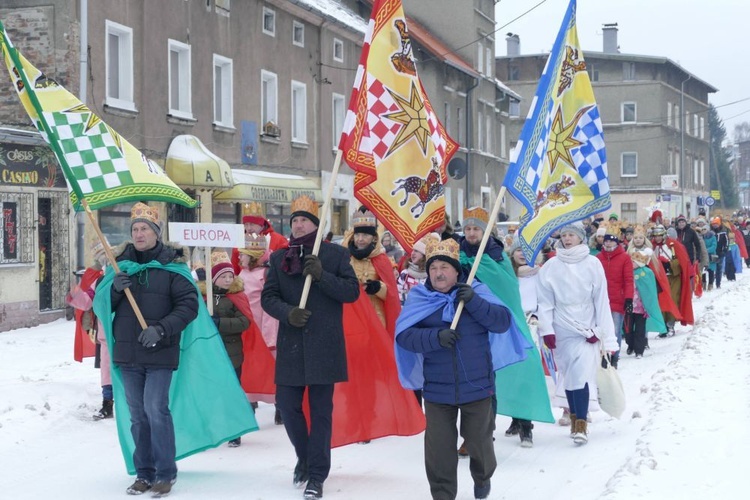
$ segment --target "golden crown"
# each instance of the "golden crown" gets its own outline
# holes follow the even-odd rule
[[[644,264],[648,264],[651,258],[652,252],[650,248],[646,248],[634,251],[631,255],[631,259],[636,262]]]
[[[466,224],[466,219],[476,219],[482,222],[486,225],[489,221],[489,214],[484,208],[480,207],[471,207],[473,208],[463,209],[463,216],[464,220],[463,224],[465,228]]]
[[[140,219],[147,220],[158,226],[159,222],[159,213],[157,207],[152,207],[143,203],[139,202],[132,207],[131,212],[131,220]]]
[[[442,241],[435,239],[430,239],[426,244],[426,256],[427,260],[431,259],[432,257],[441,256],[450,258],[459,261],[459,254],[460,250],[459,245],[453,238],[449,238]]]
[[[264,216],[264,208],[262,203],[258,202],[250,202],[242,204],[242,216],[254,215],[259,216]]]
[[[369,210],[365,210],[364,212],[357,210],[352,216],[352,227],[356,228],[359,227],[377,227],[378,223],[376,216]]]
[[[265,236],[254,233],[245,236],[245,248],[249,250],[264,250],[268,247],[267,241]]]
[[[605,235],[610,235],[614,236],[618,238],[620,237],[620,224],[616,222],[611,222],[606,226],[606,230]]]
[[[225,251],[214,251],[211,255],[211,266],[212,268],[217,265],[223,263],[231,263],[229,257]]]
[[[645,237],[646,235],[646,231],[643,225],[638,224],[634,226],[633,233],[635,237],[637,235]]]
[[[292,213],[303,211],[311,214],[316,217],[318,217],[318,203],[306,195],[302,195],[292,200],[290,209]]]

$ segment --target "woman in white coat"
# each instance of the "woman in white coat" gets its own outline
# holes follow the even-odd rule
[[[601,261],[589,255],[589,250],[585,243],[585,230],[580,222],[562,227],[556,255],[541,267],[537,284],[539,334],[544,336],[555,335],[555,358],[564,380],[564,387],[571,414],[571,436],[577,444],[585,444],[587,440],[587,419],[590,391],[596,391],[595,380],[600,350],[616,351],[617,345],[609,303],[606,280]]]

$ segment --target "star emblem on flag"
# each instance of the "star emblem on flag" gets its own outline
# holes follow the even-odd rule
[[[550,167],[550,173],[553,173],[560,159],[564,160],[571,167],[575,168],[575,164],[571,151],[573,148],[580,147],[583,143],[573,137],[576,127],[582,115],[586,112],[588,108],[581,109],[569,123],[565,125],[562,113],[562,107],[558,107],[554,118],[551,127],[547,153]]]
[[[387,152],[386,156],[397,150],[406,142],[413,137],[417,140],[424,155],[426,155],[428,139],[430,135],[429,124],[424,102],[413,81],[412,81],[409,99],[408,100],[390,89],[387,89],[396,103],[401,109],[395,112],[383,115],[383,117],[401,124],[400,130]]]

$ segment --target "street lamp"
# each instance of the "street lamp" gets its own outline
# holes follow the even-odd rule
[[[681,213],[687,217],[690,217],[687,213],[685,194],[685,160],[684,137],[686,121],[685,119],[686,113],[684,105],[684,85],[692,78],[692,74],[688,74],[688,77],[681,82],[680,109],[681,114],[680,119],[681,144],[680,153],[680,182],[682,206]]]

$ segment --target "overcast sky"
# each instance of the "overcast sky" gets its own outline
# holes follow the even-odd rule
[[[618,42],[621,53],[666,57],[677,63],[704,81],[719,89],[716,93],[709,95],[709,101],[717,107],[731,140],[734,136],[734,125],[746,121],[750,122],[750,100],[722,107],[718,106],[750,97],[750,56],[746,39],[750,33],[750,0],[582,0],[578,0],[577,15],[578,36],[584,51],[602,51],[602,25],[606,23],[618,23]],[[522,54],[550,52],[569,0],[546,0],[540,6],[496,33],[497,55],[506,55],[506,34],[510,32],[520,35]],[[500,0],[496,5],[496,20],[498,29],[543,0]]]

